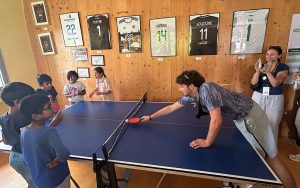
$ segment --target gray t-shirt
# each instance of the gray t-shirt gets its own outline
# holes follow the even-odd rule
[[[201,85],[199,89],[199,95],[197,98],[189,96],[185,96],[181,97],[178,101],[180,104],[185,105],[189,103],[200,103],[204,112],[209,112],[216,108],[220,107],[222,115],[231,119],[236,120],[247,116],[253,106],[253,102],[251,98],[221,87],[214,83],[206,82]]]

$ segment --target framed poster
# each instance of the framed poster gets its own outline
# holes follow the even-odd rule
[[[238,11],[234,12],[233,17],[232,31],[231,42],[230,54],[243,54],[262,53],[263,46],[268,18],[269,13],[269,9],[260,9],[256,10],[252,10]]]
[[[99,14],[97,15],[87,16],[88,29],[90,41],[91,49],[92,50],[111,49],[110,33],[110,29],[109,20],[108,14]]]
[[[73,13],[61,14],[60,16],[61,26],[63,34],[65,46],[67,47],[78,46],[82,46],[83,44],[81,29],[79,19],[79,13],[77,12],[78,13]]]
[[[85,67],[77,67],[77,71],[79,78],[89,78],[90,76],[89,72],[89,68]]]
[[[77,62],[88,61],[87,50],[86,48],[80,48],[76,49],[72,49],[72,54],[73,60]]]
[[[96,66],[104,66],[105,64],[104,59],[104,55],[92,55],[91,58],[91,65]]]
[[[34,1],[36,2],[31,2],[31,5],[32,9],[35,22],[36,25],[46,25],[48,24],[48,20],[46,11],[44,1]]]
[[[40,33],[42,34],[38,34],[38,37],[40,45],[42,52],[43,55],[47,55],[54,54],[54,49],[52,41],[51,34],[49,33]]]
[[[127,17],[121,17],[117,18],[118,42],[119,40],[119,52],[122,53],[131,53],[142,52],[142,40],[140,22],[140,16],[131,16]]]
[[[189,21],[190,24],[189,29],[190,34],[189,41],[189,55],[215,55],[217,54],[218,44],[218,39],[219,17],[219,13],[210,13],[212,14],[192,15],[190,16]]]
[[[176,56],[176,21],[175,17],[169,17],[171,18],[166,18],[154,19],[150,20],[150,30],[151,50],[151,55],[154,56]]]

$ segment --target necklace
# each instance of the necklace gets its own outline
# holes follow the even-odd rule
[[[276,70],[278,66],[279,62],[277,62],[275,67],[272,71],[273,74]]]

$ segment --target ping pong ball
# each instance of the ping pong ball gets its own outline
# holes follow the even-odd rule
[[[125,122],[128,123],[128,119],[126,119]]]

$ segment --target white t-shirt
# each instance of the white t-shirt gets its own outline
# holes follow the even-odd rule
[[[99,92],[111,91],[111,93],[104,95],[98,95],[100,96],[100,100],[105,101],[113,101],[115,100],[114,95],[112,91],[112,87],[110,82],[109,79],[103,76],[101,79],[97,79],[96,82],[96,89],[97,87]]]
[[[78,95],[78,91],[79,92],[86,89],[85,88],[85,87],[83,83],[79,81],[74,82],[76,83],[66,83],[63,90],[63,94],[66,96],[70,96],[72,97],[68,97],[68,101],[71,102],[79,102],[84,100],[84,99],[83,95]]]

